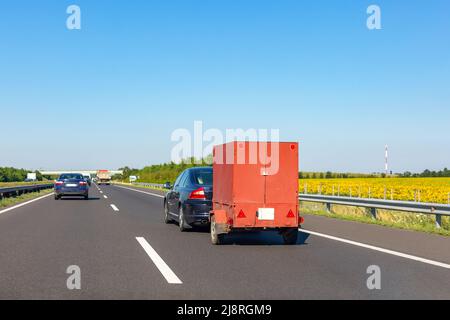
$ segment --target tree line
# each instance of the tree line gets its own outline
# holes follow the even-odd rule
[[[197,161],[193,158],[182,161],[184,162],[177,164],[172,162],[154,165],[147,166],[142,169],[133,169],[128,167],[120,168],[119,170],[123,171],[123,174],[114,176],[113,179],[117,180],[128,181],[130,176],[134,176],[138,177],[138,182],[142,182],[155,183],[162,184],[168,182],[174,182],[179,175],[186,169],[193,167],[202,166],[210,166],[211,159],[205,159]]]
[[[404,172],[405,173],[398,175],[401,177],[450,177],[450,170],[447,168],[442,169],[444,170],[436,171],[432,171],[427,169],[425,170],[421,173],[412,173],[408,171]]]
[[[389,177],[384,173],[363,174],[349,173],[336,173],[328,171],[329,172],[299,172],[299,179],[328,179],[351,178],[384,178]],[[421,173],[414,173],[407,171],[402,173],[391,175],[395,177],[409,178],[432,177],[450,177],[450,171],[447,167],[442,170],[438,171],[425,170]]]
[[[124,173],[121,175],[116,175],[113,179],[125,181],[128,181],[130,176],[137,176],[139,182],[163,183],[168,182],[174,182],[180,173],[186,169],[192,167],[203,165],[207,166],[210,165],[209,159],[202,161],[201,164],[195,163],[194,159],[189,159],[179,164],[172,163],[173,162],[147,166],[142,169],[133,169],[128,167],[120,168]],[[299,172],[298,179],[338,179],[361,178],[383,178],[387,177],[385,173],[359,174],[361,173],[341,173],[328,171],[326,172]],[[439,171],[424,170],[422,173],[415,173],[407,172],[400,174],[395,174],[392,176],[399,177],[450,177],[450,171],[446,168]]]
[[[207,158],[206,160],[202,160],[199,164],[194,161],[194,159],[188,159],[179,164],[176,164],[172,162],[155,165],[147,166],[142,169],[134,169],[127,167],[120,168],[123,172],[123,174],[114,176],[113,179],[117,180],[128,181],[130,176],[134,176],[138,177],[138,182],[159,183],[174,182],[181,172],[188,168],[198,166],[210,166],[210,164],[212,159]],[[364,178],[379,177],[379,175],[373,174],[340,173],[329,172],[299,172],[299,179],[326,179],[349,178]]]
[[[20,182],[24,181],[27,177],[27,173],[31,173],[33,171],[23,169],[19,169],[10,167],[0,167],[0,182]],[[37,180],[42,181],[43,179],[42,175],[37,171],[36,170]]]
[[[337,179],[358,178],[371,178],[380,177],[380,175],[376,174],[370,174],[348,173],[339,173],[328,171],[326,172],[299,172],[299,179]]]

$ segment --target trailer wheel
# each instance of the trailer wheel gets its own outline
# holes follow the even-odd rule
[[[288,228],[282,231],[282,233],[283,239],[285,244],[288,245],[294,245],[297,243],[299,230],[297,229],[299,228]]]
[[[216,245],[220,245],[223,244],[225,235],[223,234],[218,234],[217,231],[217,227],[214,215],[212,216],[211,217],[211,221],[210,225],[211,233],[211,240],[212,244]]]

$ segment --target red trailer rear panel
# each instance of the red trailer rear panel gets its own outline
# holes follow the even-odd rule
[[[298,188],[299,152],[298,143],[284,142],[280,143],[242,142],[231,142],[231,143],[214,147],[214,162],[213,166],[214,178],[213,214],[220,233],[226,233],[232,229],[245,228],[293,228],[298,229],[299,223],[298,206]]]

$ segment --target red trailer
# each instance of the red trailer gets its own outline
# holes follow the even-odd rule
[[[252,142],[233,142],[214,147],[213,182],[213,209],[210,214],[211,230],[211,239],[213,244],[222,244],[225,235],[235,230],[278,230],[282,236],[286,244],[293,244],[297,243],[298,229],[303,220],[299,215],[298,186],[299,152],[298,143]]]

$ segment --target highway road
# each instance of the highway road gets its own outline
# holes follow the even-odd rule
[[[202,230],[181,233],[176,225],[167,225],[163,223],[162,196],[156,191],[118,186],[93,186],[90,201],[72,199],[55,201],[51,195],[14,209],[0,212],[0,299],[265,299],[450,299],[450,238],[307,215],[301,238],[296,246],[284,246],[276,233],[239,234],[231,236],[226,246],[211,246],[208,231]],[[367,286],[367,268],[373,265],[379,266],[381,273],[381,290],[369,290]],[[72,265],[80,266],[81,274],[81,290],[69,290],[66,285],[69,275],[65,271]]]

